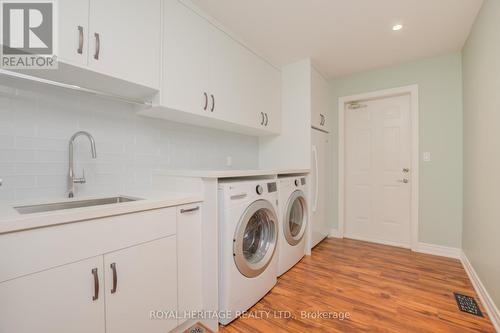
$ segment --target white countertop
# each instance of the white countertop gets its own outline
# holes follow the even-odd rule
[[[155,172],[155,173],[163,175],[185,177],[208,178],[234,178],[243,177],[266,176],[276,176],[294,174],[305,174],[311,171],[308,169],[280,169],[278,170],[160,170]]]
[[[196,193],[172,193],[161,191],[149,191],[145,192],[136,192],[112,195],[85,197],[80,197],[72,199],[64,199],[64,198],[48,201],[24,202],[5,204],[0,204],[0,234],[31,229],[81,221],[148,210],[175,206],[203,201],[203,195]],[[21,214],[16,211],[14,207],[32,204],[56,203],[109,197],[112,196],[120,196],[138,198],[142,200],[112,204],[45,212],[28,214]]]

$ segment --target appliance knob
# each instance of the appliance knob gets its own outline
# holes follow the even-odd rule
[[[298,187],[300,183],[299,179],[297,179],[293,182],[296,184],[294,185]]]
[[[264,191],[263,187],[261,185],[257,185],[256,189],[256,193],[259,195],[262,195]]]

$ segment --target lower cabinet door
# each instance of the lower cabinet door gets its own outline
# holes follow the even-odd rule
[[[104,255],[106,311],[106,333],[135,333],[139,332],[158,333],[165,333],[177,326],[177,319],[175,315],[177,308],[177,269],[176,236],[171,236]]]
[[[105,326],[103,269],[103,258],[101,256],[62,266],[1,283],[0,288],[0,332],[25,333],[53,333],[57,332],[86,333],[105,333]]]
[[[191,313],[197,312],[202,310],[202,256],[201,217],[201,204],[194,204],[179,207],[177,211],[177,230],[178,264],[178,290],[179,325],[192,317]]]

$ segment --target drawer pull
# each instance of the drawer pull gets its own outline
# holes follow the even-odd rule
[[[96,33],[94,34],[95,38],[95,51],[94,58],[95,60],[99,60],[100,52],[100,37],[99,33]]]
[[[113,285],[111,290],[111,294],[112,294],[116,293],[117,289],[117,282],[118,284],[117,278],[116,263],[112,263],[110,266],[111,270],[112,268],[113,276]]]
[[[99,269],[95,268],[91,270],[94,280],[94,295],[92,298],[93,302],[94,301],[98,300],[99,294],[99,283],[98,270]]]
[[[82,26],[78,26],[77,28],[79,33],[79,42],[77,52],[79,54],[83,54],[83,50],[84,36],[84,30]]]
[[[181,214],[183,214],[191,212],[197,211],[201,208],[198,206],[195,207],[187,209],[182,209],[180,210]]]

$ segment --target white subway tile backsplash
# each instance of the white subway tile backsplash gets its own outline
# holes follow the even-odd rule
[[[91,159],[89,142],[83,137],[76,141],[74,151],[77,177],[85,170],[87,184],[77,185],[77,195],[112,194],[121,193],[126,195],[126,191],[151,187],[153,171],[157,169],[226,169],[226,156],[230,155],[233,159],[233,168],[257,169],[258,140],[252,137],[137,116],[133,106],[120,102],[57,88],[15,81],[0,84],[0,176],[5,182],[0,188],[0,201],[23,201],[66,196],[68,164],[68,142],[71,135],[80,130],[91,132],[96,141],[97,159]]]

